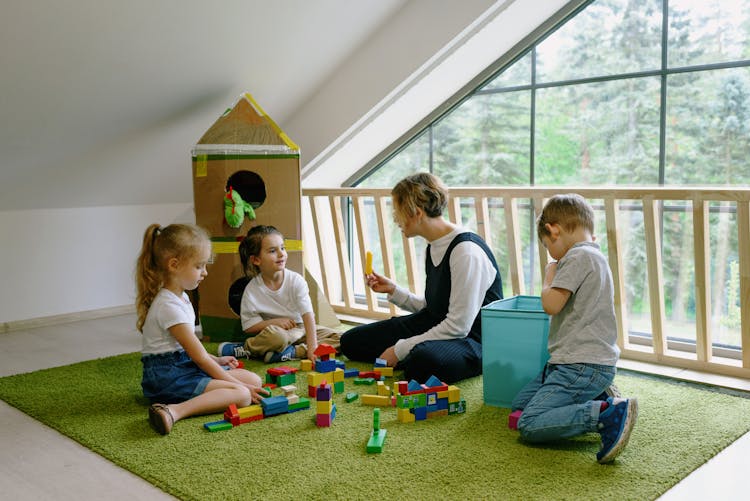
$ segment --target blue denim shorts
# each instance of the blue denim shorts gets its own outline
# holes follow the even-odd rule
[[[212,378],[195,364],[185,351],[180,351],[158,354],[148,354],[141,357],[143,372],[141,384],[144,396],[154,403],[179,403],[190,399],[203,393]]]

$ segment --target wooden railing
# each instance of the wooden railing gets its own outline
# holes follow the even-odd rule
[[[448,214],[449,219],[479,233],[502,258],[502,277],[506,284],[506,295],[539,294],[541,273],[549,259],[546,250],[537,242],[534,220],[548,197],[558,193],[577,192],[592,203],[596,210],[598,240],[608,257],[614,281],[618,340],[624,358],[639,360],[739,377],[750,377],[750,188],[735,189],[684,187],[538,187],[493,187],[451,187]],[[333,189],[303,189],[305,256],[307,266],[322,284],[324,292],[337,313],[377,319],[401,313],[364,286],[363,271],[366,250],[372,251],[382,273],[393,278],[402,275],[409,289],[422,294],[423,261],[418,259],[414,239],[404,239],[392,221],[390,189],[337,188]],[[662,240],[667,229],[684,238],[674,249],[686,253],[692,243],[692,259],[683,260],[678,274],[683,282],[691,284],[694,303],[694,336],[675,335],[667,316]],[[632,316],[627,300],[630,274],[645,273],[644,291],[647,295],[638,329],[628,328]],[[711,329],[724,314],[716,306],[738,312],[733,342],[715,342]],[[731,306],[712,295],[712,281],[715,288],[734,288],[737,299]],[[729,252],[739,261],[738,273],[726,280],[725,258]],[[624,263],[632,263],[631,255],[645,256],[644,268],[629,272]],[[711,232],[715,242],[721,263],[712,262]],[[712,265],[722,272],[718,280],[712,276]],[[634,228],[642,232],[640,240],[633,238]],[[729,231],[733,218],[736,228]],[[716,291],[724,297],[726,291]]]

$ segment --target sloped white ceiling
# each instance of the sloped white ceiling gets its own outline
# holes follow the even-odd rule
[[[276,121],[283,122],[367,37],[405,4],[405,0],[224,0],[217,2],[194,0],[75,0],[68,2],[45,2],[37,0],[5,0],[0,23],[0,210],[173,202],[183,201],[189,179],[165,178],[160,165],[175,161],[189,167],[189,148],[236,95],[249,90]]]

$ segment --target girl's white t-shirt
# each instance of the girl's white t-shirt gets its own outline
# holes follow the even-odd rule
[[[177,324],[188,324],[190,328],[194,330],[195,318],[195,313],[187,295],[183,293],[181,297],[166,289],[161,289],[155,297],[147,314],[143,327],[142,354],[156,354],[179,351],[183,349],[179,342],[172,336],[168,329]]]
[[[302,324],[302,315],[313,312],[312,304],[309,293],[309,289],[305,280],[300,274],[285,268],[283,281],[279,290],[271,290],[264,283],[260,275],[255,276],[247,285],[244,291],[241,303],[241,321],[243,331],[262,321],[278,318],[290,318],[297,324]]]

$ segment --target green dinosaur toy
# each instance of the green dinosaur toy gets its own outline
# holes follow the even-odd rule
[[[224,198],[224,205],[225,219],[228,225],[233,228],[238,228],[243,224],[246,213],[250,220],[254,220],[256,217],[253,207],[242,199],[241,195],[230,186],[229,189]]]

